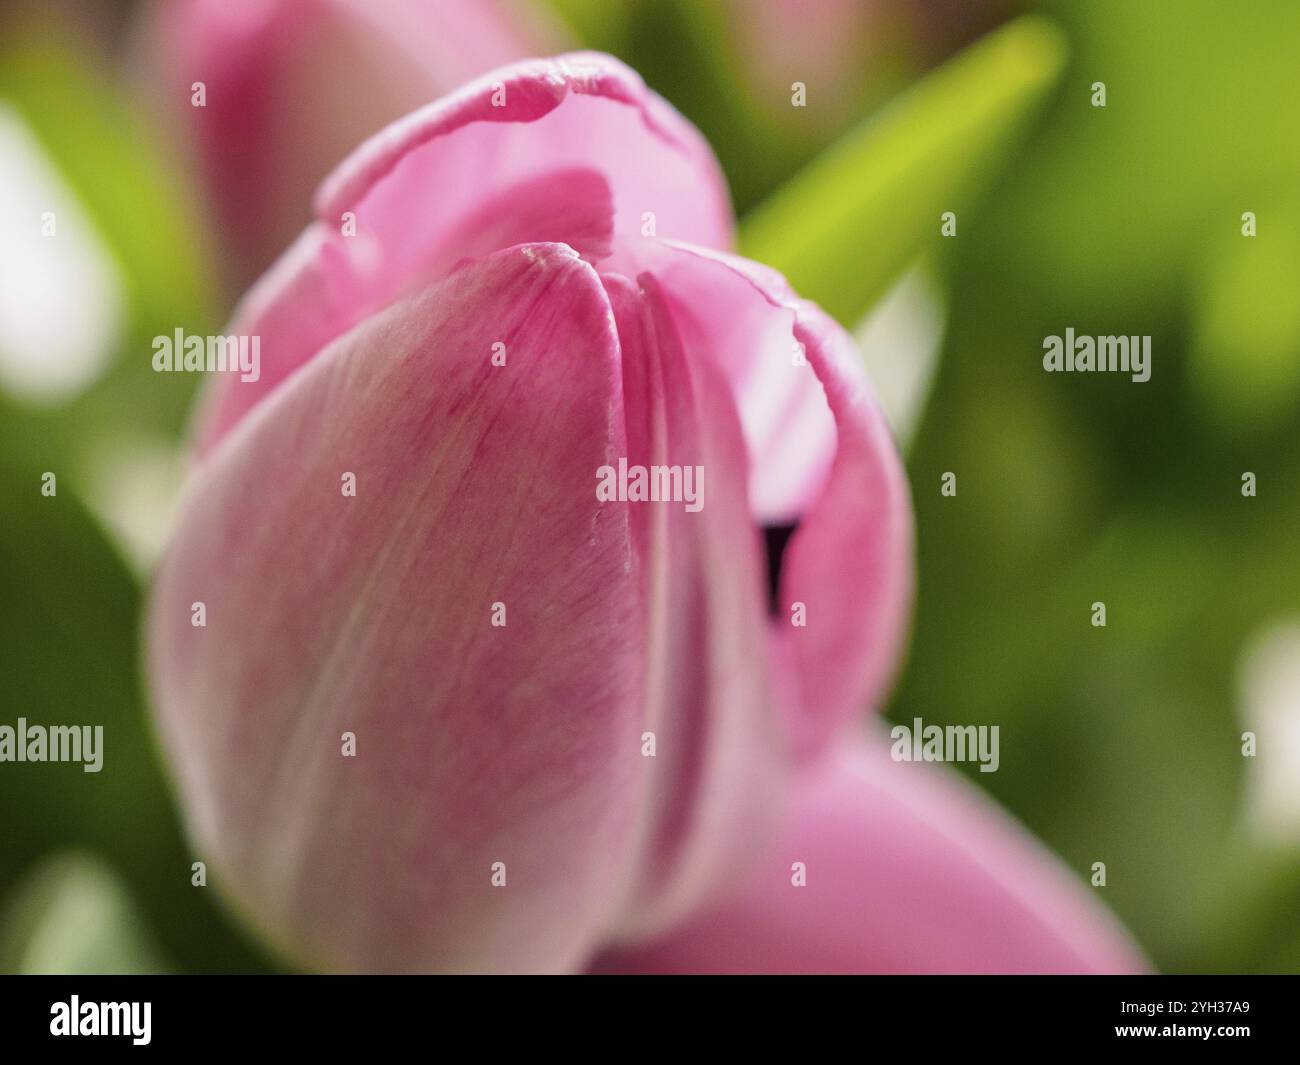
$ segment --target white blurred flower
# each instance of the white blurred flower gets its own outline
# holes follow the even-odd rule
[[[0,389],[19,399],[36,403],[57,403],[71,398],[91,383],[106,367],[123,328],[126,315],[123,276],[74,195],[17,111],[0,101]],[[52,221],[54,235],[45,235]]]
[[[1253,830],[1276,841],[1291,844],[1300,843],[1300,616],[1275,624],[1255,635],[1242,654],[1240,672],[1241,706],[1244,728],[1256,734],[1257,754],[1249,760],[1247,818]]]

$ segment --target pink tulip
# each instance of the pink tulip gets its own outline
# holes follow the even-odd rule
[[[729,254],[733,227],[723,177],[701,136],[616,59],[576,54],[505,68],[401,120],[359,148],[319,189],[315,221],[243,301],[229,332],[261,337],[260,378],[215,377],[200,426],[201,463],[152,596],[149,669],[165,748],[174,767],[197,850],[246,917],[301,965],[330,970],[574,971],[591,965],[711,969],[1119,969],[1142,962],[1082,889],[970,795],[910,764],[858,771],[851,741],[861,709],[879,705],[901,652],[911,585],[911,515],[903,472],[846,333],[767,269]],[[702,469],[700,503],[597,498],[602,469],[621,464]],[[809,862],[809,888],[790,886],[790,862]]]
[[[418,106],[502,64],[565,46],[564,33],[541,16],[541,6],[522,0],[154,0],[142,30],[150,90],[191,156],[229,261],[227,270],[242,287],[261,273],[309,220],[310,195],[317,185],[361,140]],[[203,83],[202,100],[196,100],[194,84]]]

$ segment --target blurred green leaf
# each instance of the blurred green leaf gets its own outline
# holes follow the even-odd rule
[[[1300,402],[1300,270],[1300,203],[1275,203],[1270,200],[1259,205],[1257,236],[1242,236],[1237,218],[1228,210],[1221,215],[1230,222],[1208,248],[1197,297],[1193,302],[1193,343],[1189,353],[1189,380],[1209,424],[1243,435],[1275,428],[1294,417]]]
[[[1040,0],[1069,35],[1071,58],[1066,85],[996,211],[981,212],[981,238],[999,259],[1002,282],[1010,290],[1025,290],[1062,324],[1113,315],[1174,311],[1210,234],[1238,225],[1243,210],[1268,211],[1262,204],[1279,190],[1294,189],[1300,168],[1300,107],[1296,107],[1296,54],[1300,46],[1300,5],[1293,0],[1254,0],[1245,19],[1239,7],[1214,0],[1180,0],[1176,3],[1134,3],[1130,0]],[[1107,106],[1092,107],[1089,88],[1097,80],[1107,84]]]
[[[24,877],[7,902],[0,930],[0,971],[23,974],[132,974],[168,972],[170,968],[162,959],[143,918],[123,883],[105,862],[85,852],[66,852],[46,859]]]
[[[781,270],[800,294],[815,300],[848,325],[856,322],[927,243],[940,240],[940,214],[967,206],[1009,151],[1015,137],[1058,79],[1066,54],[1064,38],[1050,21],[1025,15],[980,40],[832,146],[759,207],[744,222],[741,242],[744,253]]]
[[[107,856],[151,918],[165,953],[188,970],[259,970],[266,965],[219,908],[212,887],[191,887],[191,862],[199,860],[184,840],[138,690],[140,594],[126,569],[72,493],[61,485],[54,497],[42,496],[40,475],[0,464],[0,645],[5,651],[6,673],[0,722],[14,727],[21,716],[33,725],[103,725],[103,764],[100,772],[85,772],[80,763],[0,763],[0,824],[4,825],[5,845],[0,850],[0,885],[8,884],[34,860],[53,848],[83,847]]]

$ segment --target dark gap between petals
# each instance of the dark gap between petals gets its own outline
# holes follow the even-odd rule
[[[768,582],[768,612],[775,618],[780,612],[779,592],[785,549],[790,539],[799,527],[797,521],[790,524],[771,525],[763,527],[764,544],[766,549]]]

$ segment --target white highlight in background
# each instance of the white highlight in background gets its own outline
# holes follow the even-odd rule
[[[1241,711],[1244,729],[1256,733],[1257,756],[1244,759],[1247,767],[1247,818],[1251,828],[1260,834],[1285,844],[1300,844],[1300,663],[1300,616],[1275,624],[1252,637],[1240,659]]]
[[[69,400],[95,380],[106,367],[122,334],[126,315],[124,282],[120,271],[76,197],[17,111],[0,101],[0,389],[25,402],[51,404]],[[54,212],[55,236],[44,236],[41,225],[46,212]]]
[[[914,267],[885,294],[855,331],[855,336],[885,416],[898,441],[900,450],[907,451],[921,418],[935,377],[946,316],[944,301],[937,284],[922,267]]]

